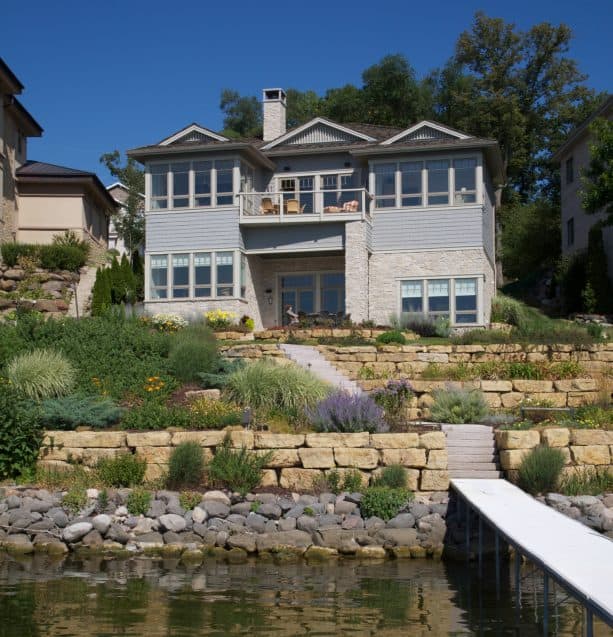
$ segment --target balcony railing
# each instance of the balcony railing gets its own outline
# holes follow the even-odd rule
[[[370,198],[365,188],[353,189],[288,192],[261,192],[239,193],[240,216],[242,221],[267,222],[277,223],[294,221],[298,222],[352,220],[364,218],[368,213]]]

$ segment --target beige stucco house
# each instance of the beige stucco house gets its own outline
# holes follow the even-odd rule
[[[590,160],[589,146],[590,142],[590,134],[589,127],[593,120],[599,117],[613,119],[613,94],[584,122],[573,132],[563,146],[556,153],[552,159],[560,164],[561,193],[562,252],[565,256],[587,249],[589,231],[592,226],[605,218],[606,214],[587,214],[584,210],[581,203],[581,173],[588,168]],[[608,276],[613,279],[613,226],[608,226],[603,229],[603,238],[608,261]]]
[[[41,137],[43,130],[37,122],[23,106],[15,96],[22,93],[24,86],[0,57],[0,242],[15,241],[17,234],[19,203],[15,179],[17,169],[25,163],[27,155],[27,141],[29,137]]]
[[[92,245],[91,258],[96,261],[102,258],[108,247],[108,229],[110,216],[119,206],[94,173],[88,172],[27,159],[27,138],[42,136],[42,128],[15,97],[24,87],[7,65],[0,58],[0,93],[2,108],[0,112],[0,242],[15,241],[25,243],[51,243],[55,235],[71,230]]]

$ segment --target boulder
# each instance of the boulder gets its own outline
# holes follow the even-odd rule
[[[415,524],[415,520],[414,516],[410,513],[401,513],[390,520],[387,524],[387,528],[396,529],[402,529],[413,528]]]
[[[256,540],[256,544],[258,552],[267,551],[271,551],[275,552],[286,548],[307,549],[313,542],[310,534],[299,530],[288,531],[273,533],[269,533],[258,535]]]
[[[382,545],[401,546],[406,546],[410,547],[417,544],[417,531],[413,529],[386,528],[379,531],[375,537]]]
[[[202,502],[208,502],[213,501],[222,503],[229,507],[231,506],[231,502],[229,497],[223,492],[218,490],[204,492],[202,498]]]
[[[248,553],[254,553],[256,550],[256,539],[257,535],[255,534],[241,533],[243,534],[235,534],[228,537],[227,544],[230,548],[239,548],[244,550]]]
[[[94,517],[92,521],[93,528],[104,536],[110,527],[112,520],[110,516],[105,514],[101,514]]]
[[[216,517],[223,518],[227,517],[230,513],[230,507],[222,502],[215,500],[208,500],[210,501],[205,501],[200,505],[205,511],[209,517]]]
[[[179,532],[183,531],[186,527],[186,520],[182,516],[175,514],[164,514],[158,518],[159,522],[164,530],[168,531]]]
[[[62,537],[66,542],[73,543],[78,541],[86,535],[93,529],[93,525],[88,522],[78,522],[70,525],[65,528],[62,533]]]
[[[129,537],[127,533],[120,525],[116,524],[112,524],[106,534],[106,539],[123,545],[127,544]]]

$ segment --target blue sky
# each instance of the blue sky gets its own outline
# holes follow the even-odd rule
[[[29,158],[97,172],[106,184],[111,179],[98,161],[102,152],[153,143],[195,120],[213,129],[220,129],[219,93],[225,87],[260,96],[262,88],[276,86],[324,92],[326,88],[352,83],[359,85],[361,72],[388,53],[404,53],[420,76],[443,63],[451,56],[458,34],[471,26],[476,9],[518,24],[523,29],[539,21],[564,22],[572,28],[574,37],[570,53],[589,77],[588,84],[599,90],[613,91],[611,78],[613,5],[610,0],[570,0],[458,1],[442,0],[420,3],[408,0],[279,2],[238,0],[219,2],[196,0],[171,3],[159,0],[108,0],[93,2],[70,0],[33,0],[5,3],[2,9],[2,56],[26,87],[20,99],[45,129],[43,138],[30,141]]]

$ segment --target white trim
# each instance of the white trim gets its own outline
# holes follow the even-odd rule
[[[330,127],[339,131],[356,137],[365,141],[372,142],[376,141],[376,139],[334,122],[322,117],[317,117],[302,125],[275,139],[261,147],[261,150],[268,150],[292,138],[306,130],[320,124]]]
[[[191,124],[172,135],[162,140],[158,145],[161,146],[167,146],[189,133],[193,132],[197,132],[218,141],[230,141],[229,139],[213,132],[197,124]]]
[[[465,140],[470,138],[472,136],[460,133],[445,126],[428,120],[424,120],[382,142],[380,145],[385,146],[390,145],[400,140],[414,132],[422,128],[427,127],[432,128],[438,131],[451,136],[457,139]]]

